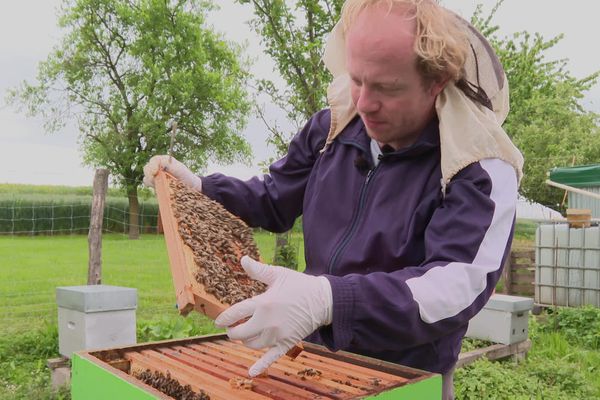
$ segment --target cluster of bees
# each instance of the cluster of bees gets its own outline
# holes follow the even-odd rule
[[[252,230],[241,220],[226,210],[223,206],[197,191],[193,190],[176,180],[170,180],[171,200],[174,214],[179,226],[179,233],[186,245],[190,247],[194,255],[194,261],[198,268],[194,275],[195,279],[204,286],[206,292],[213,295],[222,303],[231,305],[264,292],[267,287],[261,282],[251,279],[240,266],[240,259],[243,255],[247,255],[255,259],[259,259],[259,252],[253,238]]]
[[[166,395],[178,400],[210,400],[210,397],[206,393],[202,391],[199,393],[194,392],[189,385],[183,386],[176,380],[171,377],[169,372],[165,375],[160,372],[148,370],[134,374],[135,377],[140,380],[158,390]]]
[[[322,372],[321,371],[313,368],[307,368],[297,372],[297,375],[303,380],[310,377],[319,380],[322,374]]]

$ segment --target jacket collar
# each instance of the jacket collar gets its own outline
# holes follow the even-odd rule
[[[419,156],[434,150],[439,149],[440,145],[439,128],[439,122],[437,117],[434,117],[422,131],[415,143],[409,146],[393,152],[385,153],[382,157],[389,159],[401,158]],[[371,139],[368,135],[364,124],[360,117],[356,116],[348,125],[344,131],[336,138],[340,143],[352,145],[358,147],[366,153],[370,153],[370,143]]]

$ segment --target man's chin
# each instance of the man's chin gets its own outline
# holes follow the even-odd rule
[[[383,132],[366,127],[366,131],[368,136],[372,139],[373,139],[382,144],[385,144],[386,142],[387,135]]]

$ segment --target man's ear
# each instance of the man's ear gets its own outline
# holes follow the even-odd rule
[[[433,81],[431,85],[429,90],[432,97],[436,97],[445,87],[448,83],[450,79],[448,78],[441,78],[438,80]]]

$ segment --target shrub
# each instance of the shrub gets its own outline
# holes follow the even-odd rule
[[[577,343],[586,349],[596,350],[600,350],[600,309],[592,306],[586,306],[582,307],[576,308],[559,307],[549,310],[547,323],[542,327],[542,331],[547,332],[555,332],[560,331],[567,339],[570,343]]]

